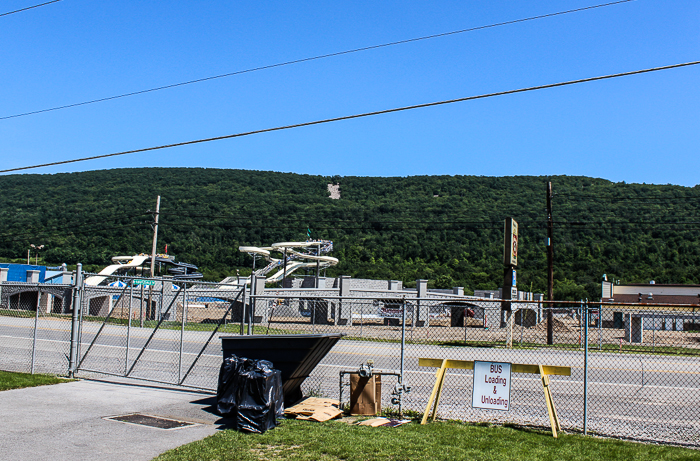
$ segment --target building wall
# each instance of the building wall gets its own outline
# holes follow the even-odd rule
[[[0,263],[0,268],[8,268],[7,279],[8,282],[27,282],[27,271],[32,270],[39,271],[39,283],[44,283],[46,271],[46,267],[44,266],[30,265],[22,264]]]

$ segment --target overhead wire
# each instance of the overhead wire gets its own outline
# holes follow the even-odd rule
[[[0,17],[1,17],[21,12],[36,8],[54,3],[61,1],[62,0],[54,0],[46,2],[39,4],[38,4],[20,9],[4,13],[0,13]]]
[[[454,35],[524,22],[605,7],[624,3],[628,3],[637,0],[620,0],[611,2],[573,9],[518,19],[447,32],[363,47],[293,60],[206,77],[191,80],[132,92],[49,108],[0,117],[0,120],[4,120],[54,111],[134,96],[213,80],[259,71],[297,64],[334,57],[393,46]]]
[[[113,215],[109,218],[102,218],[98,221],[91,221],[78,223],[66,224],[59,226],[54,226],[47,228],[42,227],[40,231],[53,230],[61,230],[74,228],[77,226],[88,226],[94,224],[102,224],[106,222],[119,220],[122,219],[131,219],[136,217],[145,216],[152,213],[147,212],[143,213],[124,215]],[[30,228],[24,227],[21,232],[33,232],[35,228]],[[14,234],[0,233],[0,238],[8,235],[12,235]]]
[[[81,235],[98,231],[118,230],[135,227],[150,225],[150,222],[144,222],[128,224],[124,224],[116,226],[104,227],[90,227],[82,228],[71,227],[69,231],[59,234],[51,234],[43,231],[33,235],[28,235],[24,232],[20,234],[6,234],[0,241],[4,243],[11,243],[21,241],[28,241],[35,240],[38,238],[46,238],[46,239],[58,236],[77,235]],[[7,238],[9,237],[16,237],[14,238]]]
[[[73,163],[125,155],[135,153],[148,152],[170,148],[248,136],[252,135],[279,131],[367,117],[455,103],[540,90],[629,76],[698,65],[700,61],[693,61],[683,63],[599,76],[516,89],[465,97],[393,108],[362,113],[293,124],[226,135],[162,145],[80,158],[7,169],[0,170],[0,173],[4,173]]]
[[[343,231],[363,230],[365,231],[390,232],[408,230],[429,231],[492,230],[503,230],[502,224],[491,222],[466,222],[450,221],[440,222],[432,221],[348,221],[348,223],[359,223],[363,225],[315,225],[313,230],[318,231],[328,230]],[[684,226],[683,231],[700,229],[700,221],[667,221],[663,222],[635,221],[605,222],[597,221],[556,221],[554,231],[593,231],[603,229],[641,229],[666,226]],[[96,231],[120,230],[149,225],[150,221],[104,227],[98,225],[103,222],[93,222],[89,225],[78,227],[74,225],[64,227],[48,229],[29,235],[24,231],[20,234],[7,233],[0,235],[0,241],[7,243],[19,241],[30,241],[40,237],[49,238],[54,235],[82,235]],[[260,224],[251,223],[247,224],[233,223],[197,222],[196,227],[215,227],[227,229],[288,229],[292,227],[307,228],[307,220],[296,221],[296,225],[292,225],[295,221],[285,220],[265,220]],[[537,231],[546,229],[546,221],[539,221],[521,222],[519,226],[522,231]],[[166,228],[183,227],[191,228],[194,223],[170,222],[164,218],[158,225]],[[54,233],[64,229],[70,230],[59,234]],[[133,217],[151,214],[145,213]]]

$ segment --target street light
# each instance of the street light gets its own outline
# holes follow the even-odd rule
[[[39,250],[41,250],[46,246],[44,245],[38,245],[30,244],[30,247],[35,249],[37,250],[36,253],[35,265],[38,265],[38,254]],[[30,264],[30,251],[32,250],[28,250],[27,266],[28,265]]]

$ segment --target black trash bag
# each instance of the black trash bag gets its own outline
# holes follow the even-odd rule
[[[233,355],[225,358],[220,369],[217,391],[217,411],[221,416],[226,416],[237,410],[237,391],[240,386],[238,377],[240,376],[244,363],[247,359]]]
[[[253,360],[232,355],[225,359],[220,371],[217,395],[217,411],[223,416],[231,417],[235,429],[242,431],[261,433],[276,426],[278,417],[283,417],[283,397],[281,371],[273,369],[273,364],[265,360]]]

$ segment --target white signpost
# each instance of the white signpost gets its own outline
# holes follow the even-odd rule
[[[472,408],[480,408],[506,411],[510,409],[511,367],[511,363],[474,361]]]

